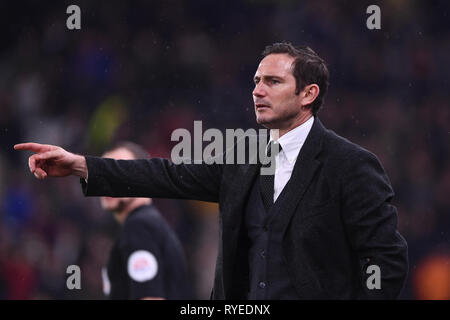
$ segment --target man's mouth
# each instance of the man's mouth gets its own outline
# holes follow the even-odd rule
[[[258,110],[267,108],[271,108],[270,107],[268,104],[258,103],[256,104],[255,105],[256,109]]]

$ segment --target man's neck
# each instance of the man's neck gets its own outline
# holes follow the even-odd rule
[[[279,130],[279,136],[274,138],[276,138],[276,139],[280,138],[287,133],[292,130],[296,128],[301,125],[307,121],[313,116],[312,114],[308,112],[309,113],[303,113],[299,115],[299,117],[294,119],[294,121],[293,121],[285,127],[277,129]]]

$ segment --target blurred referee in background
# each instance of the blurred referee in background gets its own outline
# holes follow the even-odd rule
[[[103,290],[106,296],[111,299],[188,299],[186,276],[186,266],[183,249],[175,233],[169,226],[152,203],[152,198],[123,198],[101,197],[101,206],[105,210],[113,213],[115,219],[121,226],[120,234],[112,248],[106,268],[102,269]],[[118,143],[102,155],[106,158],[127,160],[149,158],[149,154],[140,146],[132,142],[124,141]]]

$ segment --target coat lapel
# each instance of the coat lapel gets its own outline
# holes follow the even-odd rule
[[[287,188],[285,197],[280,205],[279,215],[276,217],[272,217],[280,223],[284,233],[290,221],[297,206],[302,199],[304,194],[311,182],[317,170],[322,163],[316,158],[322,149],[322,139],[325,129],[317,117],[316,117],[310,132],[298,156],[290,179],[285,188]]]
[[[310,132],[298,156],[290,179],[285,188],[287,193],[280,208],[280,215],[276,217],[286,228],[296,207],[303,197],[304,193],[311,182],[317,169],[318,169],[322,163],[315,158],[322,149],[322,139],[325,129],[317,116]],[[224,221],[225,225],[232,226],[236,229],[240,227],[245,208],[245,201],[257,175],[260,171],[260,165],[254,164],[247,164],[240,166],[231,189],[232,194],[229,199],[234,199],[227,209],[227,214],[224,215]]]
[[[235,266],[237,249],[240,229],[241,229],[244,220],[246,201],[247,200],[252,186],[259,171],[260,166],[256,164],[248,164],[239,166],[235,176],[231,177],[234,181],[230,188],[230,195],[223,209],[222,215],[222,229],[223,271],[223,280],[224,298],[228,298],[232,289],[230,286],[232,283],[232,272]]]
[[[248,197],[250,190],[259,171],[260,166],[257,164],[247,164],[239,167],[235,180],[231,188],[232,195],[229,198],[234,200],[229,204],[229,211],[226,216],[224,214],[224,223],[232,226],[237,229],[240,225],[245,210],[246,200]]]

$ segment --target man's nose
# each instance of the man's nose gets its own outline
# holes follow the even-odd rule
[[[261,82],[257,84],[256,84],[252,94],[256,97],[263,97],[267,94],[266,93]]]

